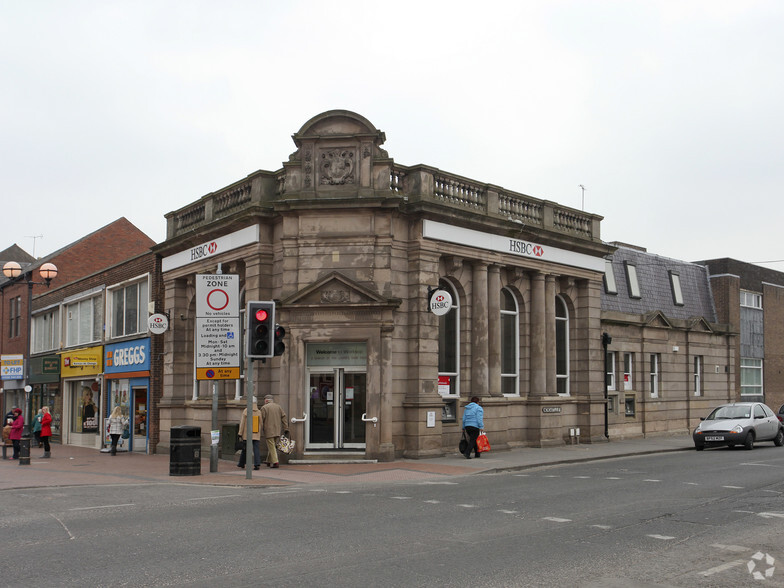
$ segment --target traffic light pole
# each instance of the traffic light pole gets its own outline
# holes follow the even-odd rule
[[[252,464],[255,463],[252,440],[253,436],[253,401],[254,391],[253,368],[254,360],[250,358],[247,359],[246,382],[246,413],[245,442],[246,460],[245,464],[246,474],[246,479],[252,479]],[[258,426],[261,427],[261,422]]]
[[[212,386],[212,412],[211,431],[218,431],[218,392],[217,381],[213,381]],[[210,472],[214,473],[218,472],[218,456],[219,446],[211,440],[210,453]]]

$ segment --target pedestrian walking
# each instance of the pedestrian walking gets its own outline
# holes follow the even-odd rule
[[[12,459],[18,459],[20,454],[21,442],[22,435],[24,424],[24,418],[22,414],[22,410],[18,408],[13,410],[14,418],[12,424],[11,431],[9,436],[12,442],[13,448],[13,455]]]
[[[36,442],[38,448],[42,447],[42,443],[40,435],[41,427],[41,422],[43,411],[43,409],[39,409],[33,420],[33,432]]]
[[[2,437],[3,447],[2,454],[4,459],[7,458],[7,447],[12,446],[10,436],[12,428],[13,418],[6,418],[4,426],[2,432]]]
[[[276,444],[282,433],[288,434],[288,422],[287,417],[281,406],[275,403],[273,395],[266,395],[264,399],[264,404],[261,411],[262,432],[266,441],[268,451],[266,461],[268,467],[275,468],[279,468],[279,462],[277,452]]]
[[[477,458],[481,457],[476,444],[477,438],[484,427],[483,418],[483,409],[479,404],[479,397],[473,396],[463,410],[462,425],[468,440],[468,445],[464,455],[466,459],[470,459],[472,450]]]
[[[111,440],[111,455],[116,455],[118,442],[125,429],[129,424],[129,419],[123,415],[122,406],[116,405],[108,419],[107,425]]]
[[[261,462],[260,446],[261,432],[261,411],[257,405],[257,399],[254,395],[252,407],[252,429],[251,436],[254,465],[254,470],[259,470]],[[239,428],[239,439],[245,439],[247,430],[247,407],[243,412]],[[246,444],[243,445],[237,467],[244,468],[246,463]]]
[[[42,416],[40,437],[44,446],[44,453],[41,458],[50,458],[51,454],[50,442],[49,441],[52,434],[51,428],[52,418],[49,407],[45,405],[42,409]]]

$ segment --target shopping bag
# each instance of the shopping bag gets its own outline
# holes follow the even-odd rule
[[[468,441],[467,439],[465,430],[463,428],[463,432],[461,438],[459,442],[459,450],[461,454],[465,454],[468,448]]]
[[[276,449],[282,453],[286,454],[290,454],[293,450],[295,445],[295,441],[291,439],[285,434],[279,437],[276,443]]]
[[[240,451],[246,448],[246,444],[242,437],[238,437],[235,442],[235,451]]]
[[[487,452],[491,449],[489,441],[485,433],[484,434],[483,430],[477,438],[476,444],[477,448],[477,452],[481,453],[482,452]]]

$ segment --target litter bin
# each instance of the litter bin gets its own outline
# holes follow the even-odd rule
[[[200,475],[201,463],[201,428],[193,426],[175,426],[170,429],[170,476],[179,476]]]

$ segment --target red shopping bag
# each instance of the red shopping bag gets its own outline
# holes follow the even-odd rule
[[[477,438],[476,443],[477,450],[479,453],[483,452],[487,452],[491,449],[489,441],[485,433],[481,432]]]

